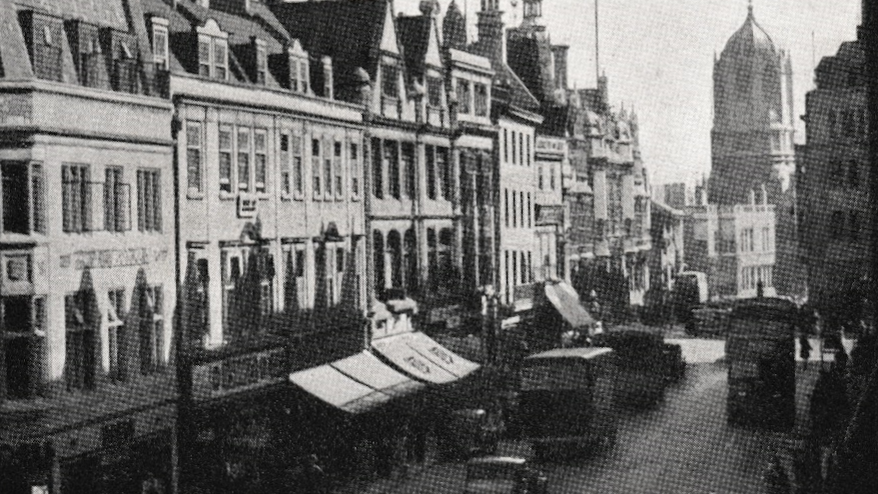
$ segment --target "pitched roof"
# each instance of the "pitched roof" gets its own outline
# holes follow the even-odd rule
[[[491,62],[492,67],[495,72],[493,83],[495,87],[501,86],[505,86],[509,89],[510,102],[512,105],[521,109],[532,112],[539,112],[540,107],[540,103],[533,95],[526,86],[505,61],[500,59],[495,55],[495,51],[488,45],[479,41],[469,46],[467,51],[488,58]]]
[[[129,25],[126,12],[125,0],[15,0],[15,3],[24,8],[30,8],[66,19],[80,19],[91,24],[111,27],[123,31],[129,31]]]
[[[396,19],[399,38],[403,48],[405,62],[408,74],[411,76],[419,76],[423,74],[425,57],[429,46],[429,38],[431,31],[431,18],[424,16],[401,16]]]

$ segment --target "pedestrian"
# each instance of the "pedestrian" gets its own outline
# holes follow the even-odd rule
[[[808,362],[812,348],[806,334],[801,334],[799,338],[800,350],[800,356],[802,360],[802,365],[804,371],[808,366]]]
[[[777,454],[773,454],[766,468],[763,478],[765,482],[768,494],[790,494],[790,483],[788,475]]]
[[[303,473],[303,482],[307,492],[314,494],[327,494],[328,492],[325,472],[319,464],[318,457],[314,454],[309,454],[305,460],[305,467]]]

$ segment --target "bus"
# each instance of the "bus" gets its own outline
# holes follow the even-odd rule
[[[796,304],[786,299],[758,297],[736,301],[728,315],[725,350],[728,369],[727,419],[730,423],[776,430],[789,430],[795,423],[795,334],[801,320],[800,311]]]
[[[536,458],[541,459],[587,451],[589,447],[611,445],[615,440],[617,430],[614,402],[614,379],[616,367],[616,354],[612,349],[596,347],[554,349],[528,356],[523,360],[518,412],[523,437],[531,442]]]

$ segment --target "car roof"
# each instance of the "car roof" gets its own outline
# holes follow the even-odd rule
[[[526,458],[506,456],[486,456],[482,457],[479,457],[468,460],[467,465],[487,465],[491,464],[508,465],[518,466],[526,464],[527,462]]]

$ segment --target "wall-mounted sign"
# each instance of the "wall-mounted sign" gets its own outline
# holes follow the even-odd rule
[[[144,265],[161,262],[167,259],[169,251],[167,248],[130,248],[128,249],[112,249],[81,251],[76,251],[68,255],[61,255],[59,264],[61,268],[71,268],[79,270],[87,268],[94,269]]]
[[[566,143],[564,139],[555,139],[537,136],[535,151],[539,153],[564,154]]]
[[[536,207],[536,225],[563,225],[563,206],[559,205],[538,205]]]
[[[220,397],[285,381],[289,372],[285,348],[276,348],[258,352],[236,356],[195,366],[192,372],[192,392],[195,401]]]

